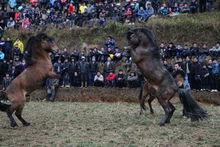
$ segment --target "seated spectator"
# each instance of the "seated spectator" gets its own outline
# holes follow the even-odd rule
[[[188,4],[186,3],[181,5],[180,6],[180,12],[183,13],[189,13],[190,12],[190,8]]]
[[[137,88],[138,86],[138,76],[135,72],[131,72],[128,76],[127,79],[129,88]]]
[[[192,0],[190,3],[189,8],[190,6],[190,11],[191,13],[195,13],[198,12],[198,4],[197,0]]]
[[[17,4],[16,0],[9,0],[8,3],[10,8],[12,8],[12,9],[16,7],[17,5]]]
[[[10,28],[8,29],[13,28],[15,27],[15,22],[11,16],[7,23],[7,28]]]
[[[147,1],[149,2],[146,2],[146,10],[145,10],[147,15],[147,19],[148,19],[152,16],[154,15],[154,10],[152,6],[151,2]]]
[[[180,9],[178,3],[175,3],[174,6],[169,9],[170,13],[170,16],[176,16],[180,14]]]
[[[147,18],[147,14],[143,7],[139,7],[141,8],[139,9],[137,14],[139,22],[140,21],[145,21]]]
[[[101,87],[105,86],[104,85],[104,79],[103,75],[99,72],[98,71],[94,78],[94,86]]]
[[[119,73],[117,74],[116,81],[116,85],[117,87],[121,88],[126,86],[125,80],[126,78],[124,73],[123,70],[119,70]]]
[[[132,21],[133,16],[133,12],[131,8],[129,6],[125,13],[126,18],[126,22],[129,23],[133,22]]]
[[[114,87],[115,85],[116,76],[117,76],[113,71],[109,71],[111,72],[107,75],[106,80],[106,86],[109,87]]]
[[[75,13],[75,7],[71,2],[70,6],[69,4],[68,13],[71,14]]]
[[[27,17],[25,17],[22,21],[22,28],[25,29],[29,28],[29,27],[31,24],[31,22],[29,18]]]
[[[169,10],[167,6],[165,5],[167,4],[162,4],[162,5],[159,9],[159,14],[163,16],[167,16],[169,14]]]

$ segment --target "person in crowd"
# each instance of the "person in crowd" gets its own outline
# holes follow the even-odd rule
[[[109,87],[114,87],[115,85],[115,81],[117,76],[113,71],[109,71],[111,72],[107,75],[106,80],[106,86]]]
[[[47,94],[47,100],[53,102],[55,99],[56,94],[59,83],[58,79],[56,79],[48,78],[46,81],[46,85],[45,83]]]
[[[138,86],[138,75],[134,72],[130,72],[130,73],[127,78],[128,86],[130,88],[137,88]]]
[[[68,60],[69,59],[65,59],[64,63],[61,65],[62,70],[62,74],[60,75],[62,75],[62,79],[63,79],[61,87],[64,87],[69,88],[70,86],[70,82],[69,71],[68,73],[70,65],[70,64]]]
[[[202,91],[207,90],[211,91],[209,90],[211,90],[210,80],[210,76],[209,71],[207,67],[208,66],[204,64],[201,71],[201,89]]]
[[[105,86],[104,85],[104,78],[102,74],[98,71],[94,78],[94,86],[101,87]]]
[[[169,10],[166,4],[165,3],[163,4],[162,5],[159,9],[159,14],[163,16],[167,16],[169,14]]]
[[[120,69],[117,75],[116,80],[116,87],[117,87],[121,88],[126,86],[126,80],[125,82],[126,78],[126,77],[123,71],[123,70]]]
[[[220,90],[220,86],[219,88],[220,84],[220,66],[217,60],[213,60],[212,65],[212,70],[213,82],[212,91],[216,92]]]
[[[3,78],[3,90],[5,90],[8,86],[12,80],[9,74],[5,74],[7,75]]]
[[[190,58],[188,57],[190,56],[187,56],[183,66],[184,73],[185,72],[188,79],[189,84],[192,85],[192,80],[191,82],[192,78],[192,72],[191,74],[192,68],[192,63]]]
[[[190,89],[190,84],[189,86],[188,78],[186,76],[184,71],[181,67],[179,63],[175,63],[174,68],[174,70],[172,74],[175,79],[177,84],[179,88]]]
[[[116,45],[116,41],[115,40],[112,36],[108,36],[108,37],[105,43],[106,48],[115,49]]]
[[[152,6],[151,2],[147,1],[146,4],[146,18],[148,19],[152,16],[154,15],[154,8]]]
[[[88,85],[88,62],[87,64],[86,60],[84,56],[82,56],[82,60],[79,62],[79,66],[81,79],[81,86],[83,87],[87,87]]]
[[[94,78],[98,70],[98,62],[97,64],[96,60],[94,56],[92,59],[92,62],[89,63],[88,68],[88,79],[89,77],[88,82],[88,86],[94,86]]]
[[[13,29],[15,26],[15,22],[11,16],[7,23],[7,28],[9,29]]]
[[[110,72],[110,71],[114,71],[115,70],[115,66],[113,62],[110,57],[108,57],[106,63],[105,61],[104,66],[103,73],[105,78]]]
[[[79,71],[79,66],[77,62],[76,62],[74,58],[72,58],[72,59],[69,66],[69,71],[68,71],[70,80],[70,84],[72,87],[75,79],[74,74],[74,73]]]
[[[198,4],[197,0],[192,0],[190,3],[189,8],[190,6],[190,12],[194,14],[194,13],[198,12]]]
[[[192,57],[193,56],[197,56],[199,52],[199,46],[198,48],[197,43],[193,43],[193,46],[190,48],[191,52]]]
[[[13,48],[18,48],[19,49],[21,54],[23,54],[24,50],[24,46],[23,42],[19,39],[17,38],[13,45],[15,47]]]
[[[0,61],[3,61],[5,59],[5,55],[1,48],[0,49]]]
[[[199,91],[201,90],[201,73],[202,67],[200,63],[199,63],[197,58],[195,56],[194,58],[191,66],[192,68],[191,73],[192,77],[191,79],[192,89],[196,89],[194,90]]]
[[[81,87],[82,82],[81,81],[81,77],[79,73],[80,72],[75,71],[73,77],[72,76],[71,86],[76,87]]]

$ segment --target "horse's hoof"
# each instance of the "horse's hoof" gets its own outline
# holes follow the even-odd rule
[[[170,123],[170,120],[169,120],[164,123],[168,124]]]
[[[24,127],[29,126],[30,126],[30,123],[26,122],[28,123],[24,123],[23,126],[26,126]]]
[[[159,125],[161,126],[165,126],[165,123],[164,122],[160,122]]]
[[[12,123],[11,126],[13,128],[18,127],[17,123]]]

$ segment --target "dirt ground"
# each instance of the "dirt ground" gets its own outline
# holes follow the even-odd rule
[[[179,104],[175,104],[177,111],[175,112],[170,125],[163,127],[159,127],[158,123],[163,113],[161,108],[155,101],[153,105],[156,114],[152,115],[148,111],[142,116],[138,116],[139,108],[138,104],[130,103],[86,103],[76,102],[72,103],[68,102],[56,102],[52,103],[46,102],[28,102],[24,110],[24,118],[31,122],[31,126],[27,127],[23,127],[19,121],[19,127],[14,129],[9,127],[8,120],[5,113],[0,113],[0,146],[24,146],[22,147],[31,146],[90,146],[94,147],[99,146],[130,146],[128,147],[142,146],[220,146],[220,107],[218,106],[207,105],[203,106],[208,110],[210,116],[207,121],[191,123],[187,118],[182,118],[181,113],[182,106]]]

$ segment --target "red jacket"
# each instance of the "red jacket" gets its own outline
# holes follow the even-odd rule
[[[107,79],[105,80],[112,81],[116,79],[116,74],[112,73],[108,74],[109,75],[105,78]]]

